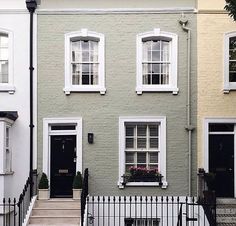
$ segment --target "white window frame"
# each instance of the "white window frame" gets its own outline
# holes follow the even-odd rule
[[[166,177],[166,117],[164,116],[129,116],[125,117],[121,116],[123,117],[119,117],[119,175],[118,184],[119,188],[124,188],[123,181],[123,176],[125,173],[125,124],[128,123],[155,123],[159,124],[159,160],[158,164],[160,171],[161,175],[163,176],[162,181],[162,188],[167,188],[168,185]],[[124,186],[159,186],[159,182],[129,182]]]
[[[106,90],[105,85],[105,37],[103,34],[92,31],[90,31],[87,29],[82,29],[79,31],[77,31],[65,34],[65,85],[64,89],[63,89],[66,95],[68,95],[72,92],[100,92],[100,94],[105,94]],[[81,38],[85,38],[98,39],[98,61],[99,65],[98,72],[98,84],[96,85],[73,85],[72,83],[71,62],[71,40],[78,40]]]
[[[232,31],[234,32],[229,32],[224,34],[224,63],[223,61],[224,69],[224,93],[229,93],[231,89],[232,90],[236,90],[236,82],[229,82],[229,39],[232,37],[236,37],[236,31]]]
[[[206,172],[209,172],[209,124],[213,123],[223,123],[227,124],[230,123],[234,124],[234,130],[233,132],[229,132],[230,134],[234,134],[234,196],[236,199],[236,118],[215,117],[210,118],[208,117],[206,118],[204,118],[203,129],[203,148],[204,152],[202,161]],[[223,134],[225,132],[219,132],[219,134]]]
[[[8,35],[9,43],[9,48],[8,46],[9,53],[8,70],[8,83],[0,83],[0,92],[8,92],[10,94],[14,94],[15,90],[14,83],[14,79],[13,72],[14,74],[13,67],[14,69],[13,64],[13,32],[9,30],[0,28],[0,33],[4,33]]]
[[[152,31],[151,31],[143,33],[137,35],[136,40],[136,53],[137,51],[136,66],[136,90],[137,94],[142,94],[142,92],[171,92],[174,94],[178,94],[179,88],[178,90],[177,83],[177,62],[178,42],[178,38],[177,34],[161,31],[160,28],[156,28]],[[146,39],[153,38],[155,39],[160,38],[164,40],[169,40],[170,61],[169,82],[169,84],[165,85],[164,84],[156,85],[147,85],[143,84],[142,63],[143,55],[142,51],[143,39]]]
[[[79,171],[82,173],[83,168],[82,167],[82,118],[78,117],[79,118],[44,118],[43,121],[43,171],[48,177],[50,183],[50,158],[51,154],[50,153],[51,149],[50,144],[50,136],[53,135],[76,135],[76,157],[77,155],[76,162],[76,172]],[[54,125],[75,125],[77,129],[73,130],[56,130],[51,131],[51,126]]]
[[[1,142],[0,143],[0,175],[4,175],[13,174],[12,167],[12,158],[11,141],[11,137],[8,138],[10,138],[9,143],[9,145],[7,148],[6,144],[6,128],[9,128],[9,134],[11,129],[10,129],[12,126],[14,122],[15,121],[5,118],[0,118],[0,141],[3,141]],[[9,163],[9,169],[7,169],[6,154],[6,150],[8,147],[9,151],[10,158]]]

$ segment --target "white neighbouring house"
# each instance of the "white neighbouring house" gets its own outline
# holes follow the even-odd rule
[[[19,196],[22,191],[29,174],[30,162],[29,164],[30,153],[30,132],[29,125],[30,121],[29,88],[29,37],[30,39],[29,30],[30,18],[29,13],[26,7],[25,0],[0,0],[0,161],[0,204],[4,198],[16,198],[18,201]],[[34,75],[34,88],[36,91],[36,69]],[[34,151],[36,154],[36,144],[34,141]],[[34,138],[37,136],[34,133]],[[34,92],[34,99],[36,97]]]

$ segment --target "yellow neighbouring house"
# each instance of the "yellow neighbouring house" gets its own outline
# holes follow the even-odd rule
[[[225,4],[225,0],[198,0],[198,23],[197,27],[198,35],[197,39],[198,53],[198,134],[198,164],[199,168],[204,168],[206,172],[213,172],[216,174],[215,181],[216,197],[232,198],[236,198],[236,23],[228,15],[224,8]]]

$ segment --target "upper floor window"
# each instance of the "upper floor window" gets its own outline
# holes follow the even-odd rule
[[[236,90],[236,32],[232,32],[225,34],[224,43],[224,92],[228,93],[231,90]]]
[[[9,52],[9,41],[8,34],[4,33],[0,33],[0,83],[8,83],[8,70]]]
[[[137,35],[137,85],[136,90],[139,95],[146,91],[149,92],[161,91],[166,92],[173,92],[173,94],[178,94],[177,81],[177,40],[178,38],[176,34],[169,33],[165,32],[161,32],[160,29],[154,29],[154,31],[148,32],[141,34]]]
[[[104,53],[104,35],[94,32],[88,31],[87,29],[83,29],[78,32],[73,32],[65,35],[65,86],[64,90],[66,94],[70,94],[70,92],[100,92],[101,94],[105,94],[106,88],[105,90]]]
[[[2,91],[6,91],[10,93],[14,93],[13,80],[13,63],[12,44],[12,33],[8,31],[0,29],[0,92]]]

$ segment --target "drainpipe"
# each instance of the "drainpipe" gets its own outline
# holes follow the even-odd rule
[[[182,15],[179,21],[179,22],[185,32],[187,32],[187,77],[187,120],[187,124],[185,127],[185,128],[188,132],[188,154],[189,170],[188,175],[189,173],[189,179],[188,177],[189,183],[189,196],[193,195],[192,194],[192,188],[191,184],[192,180],[192,138],[192,132],[194,129],[194,128],[191,124],[191,30],[190,28],[186,26],[188,22],[188,21],[182,13]]]
[[[33,193],[33,131],[34,127],[33,120],[33,73],[34,69],[33,64],[33,17],[36,7],[37,9],[37,4],[36,0],[26,0],[26,6],[30,14],[30,53],[29,51],[30,64],[29,68],[30,74],[30,123],[29,128],[30,126],[30,174],[29,172],[30,180],[30,196],[32,199]]]

